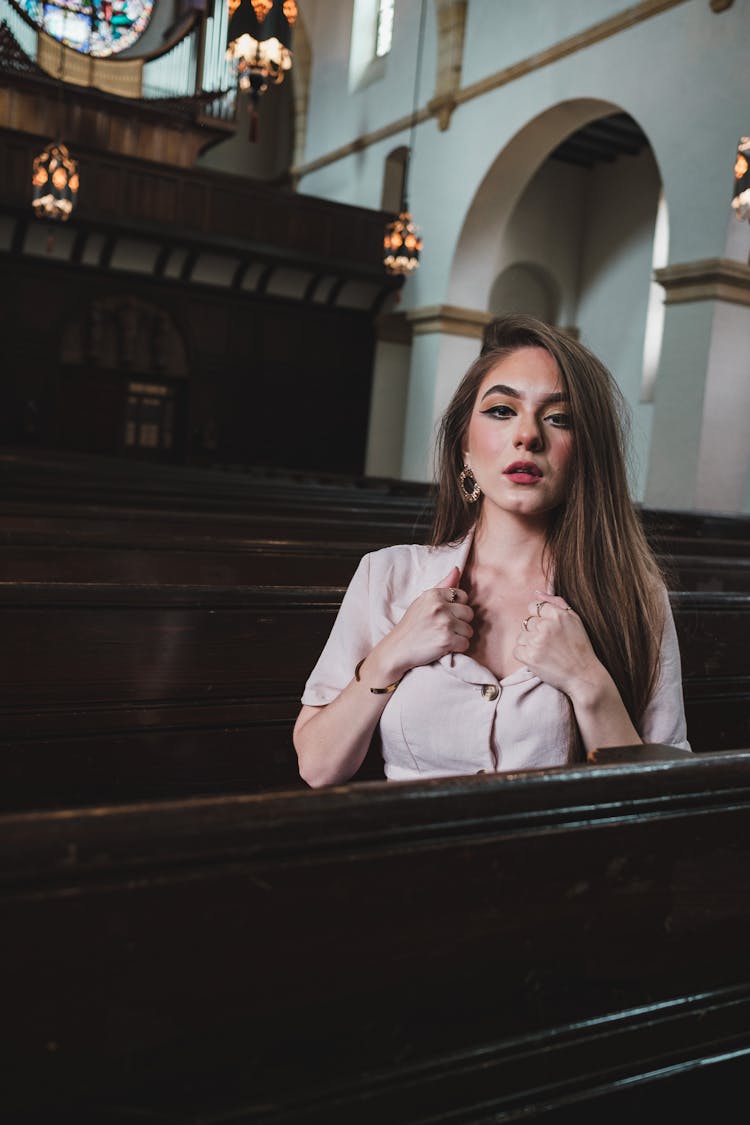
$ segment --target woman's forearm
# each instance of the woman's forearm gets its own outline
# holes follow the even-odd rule
[[[312,787],[344,783],[354,776],[364,760],[382,713],[390,698],[390,694],[374,694],[369,688],[388,686],[379,682],[376,661],[369,658],[363,664],[359,683],[354,677],[337,698],[327,705],[317,708],[307,707],[302,710],[295,726],[293,739],[298,758],[300,776]]]
[[[582,740],[587,752],[604,747],[635,745],[643,742],[632,722],[612,677],[600,663],[594,674],[577,684],[570,694]]]
[[[344,783],[355,774],[364,760],[374,732],[391,694],[381,690],[397,682],[412,668],[429,664],[450,652],[466,652],[474,631],[470,624],[474,611],[467,605],[467,594],[456,586],[460,578],[459,568],[454,567],[438,586],[426,590],[414,600],[399,623],[377,643],[359,666],[360,676],[357,681],[356,674],[336,699],[320,708],[303,707],[295,726],[294,743],[298,756],[300,774],[309,785],[316,786]]]

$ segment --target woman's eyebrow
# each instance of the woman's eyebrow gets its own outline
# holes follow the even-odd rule
[[[493,394],[501,394],[507,397],[511,397],[519,399],[523,399],[524,395],[517,390],[509,386],[501,384],[497,384],[488,389],[482,396],[481,401]],[[548,394],[539,396],[539,401],[545,404],[549,404],[569,401],[569,396],[564,392],[553,392]]]

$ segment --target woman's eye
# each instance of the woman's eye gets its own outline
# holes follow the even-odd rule
[[[483,414],[499,418],[507,418],[512,417],[515,413],[511,407],[506,404],[495,404],[482,411]]]
[[[571,428],[571,424],[572,424],[570,415],[562,412],[557,412],[546,416],[546,420],[551,423],[554,427],[567,429]]]

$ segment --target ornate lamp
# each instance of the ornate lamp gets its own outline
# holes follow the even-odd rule
[[[743,137],[739,139],[734,168],[734,185],[733,196],[731,205],[738,220],[750,219],[750,137]]]
[[[34,158],[32,169],[32,206],[37,217],[51,220],[66,221],[76,205],[79,187],[78,163],[71,158],[66,146],[59,141],[48,144],[41,153]]]
[[[34,158],[32,166],[32,206],[36,217],[56,221],[66,221],[76,205],[79,188],[79,175],[77,162],[71,158],[68,148],[60,139],[62,128],[65,55],[65,47],[61,40],[60,47],[60,67],[58,77],[58,102],[57,109],[58,125],[57,140],[49,144]],[[51,249],[53,237],[50,233],[47,250]]]
[[[296,0],[229,0],[229,13],[227,57],[235,63],[240,90],[249,93],[250,135],[251,142],[257,140],[257,108],[260,97],[271,84],[280,84],[292,66],[292,53],[291,49],[292,31],[298,15]]]
[[[384,263],[388,271],[395,274],[403,274],[410,273],[418,268],[420,253],[422,249],[422,240],[417,229],[411,220],[411,216],[408,210],[402,210],[397,219],[387,225],[384,238]]]
[[[384,264],[388,272],[395,274],[406,274],[414,272],[418,268],[423,244],[418,229],[413,222],[408,203],[408,179],[410,166],[414,150],[415,135],[424,34],[425,0],[421,0],[414,87],[408,153],[405,164],[400,208],[398,218],[387,225],[384,237]]]

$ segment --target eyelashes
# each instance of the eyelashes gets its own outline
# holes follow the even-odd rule
[[[555,428],[568,429],[572,428],[572,419],[570,415],[562,412],[557,412],[547,416],[545,420],[549,421]]]
[[[560,411],[554,411],[543,416],[543,421],[549,423],[552,427],[567,430],[572,428],[572,419],[570,414]],[[481,411],[481,414],[502,420],[511,418],[516,416],[515,410],[511,407],[505,404],[495,404]]]

